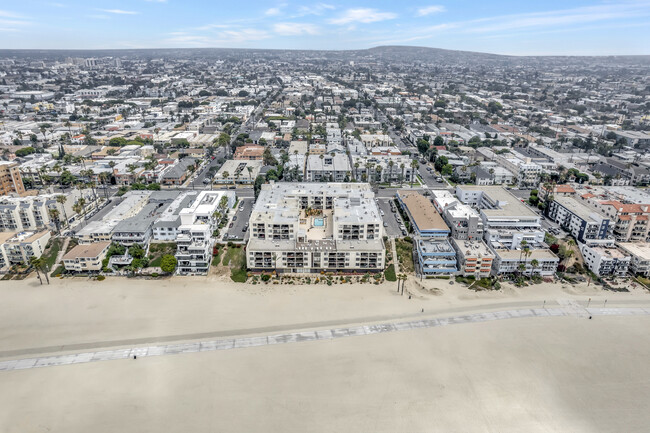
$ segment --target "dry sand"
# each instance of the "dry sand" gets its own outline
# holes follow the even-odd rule
[[[395,294],[397,284],[291,285],[256,285],[232,283],[228,278],[195,277],[158,280],[111,278],[101,282],[84,279],[52,279],[52,285],[40,285],[36,279],[0,283],[0,330],[0,359],[23,354],[60,351],[62,345],[76,345],[80,348],[142,344],[149,342],[184,340],[223,335],[241,335],[277,330],[311,329],[322,326],[383,321],[417,315],[423,307],[426,314],[449,314],[457,312],[536,306],[541,306],[544,299],[550,305],[561,299],[573,299],[585,302],[590,296],[595,304],[607,298],[610,305],[621,304],[650,303],[650,294],[641,288],[628,293],[604,292],[593,285],[566,286],[543,284],[520,288],[505,284],[502,290],[495,292],[473,292],[458,284],[450,285],[448,280],[410,281],[406,285],[414,295],[413,299]],[[440,287],[437,291],[423,290],[420,285]]]
[[[118,431],[281,432],[646,432],[650,423],[650,364],[650,341],[647,337],[650,319],[646,316],[595,318],[551,317],[468,324],[341,339],[242,349],[0,372],[0,432],[113,432]],[[395,294],[396,283],[381,285],[243,285],[213,277],[154,281],[111,278],[99,283],[80,279],[53,280],[51,286],[40,286],[36,279],[0,284],[0,359],[21,358],[20,353],[49,353],[74,349],[75,345],[101,347],[132,345],[135,338],[147,343],[166,338],[185,340],[220,333],[224,335],[270,333],[277,329],[311,329],[332,324],[376,322],[415,316],[450,315],[461,312],[546,305],[557,305],[558,300],[592,301],[592,305],[650,305],[649,293],[638,288],[629,293],[607,293],[593,286],[536,285],[519,289],[506,284],[501,292],[473,292],[445,281],[408,282],[413,299]]]
[[[650,423],[650,387],[646,386],[650,380],[650,341],[646,336],[650,318],[645,317],[600,317],[595,321],[572,317],[523,319],[416,330],[343,339],[213,352],[102,362],[0,373],[0,430],[6,433],[43,432],[248,432],[507,432],[646,432]]]

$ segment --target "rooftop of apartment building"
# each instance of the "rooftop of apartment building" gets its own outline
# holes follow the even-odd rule
[[[592,250],[602,256],[614,259],[624,259],[628,256],[621,251],[615,248],[610,248],[599,246],[591,247]]]
[[[73,248],[63,256],[63,260],[73,260],[79,258],[92,258],[96,257],[106,248],[110,246],[111,242],[105,241],[100,241],[87,244],[79,244]]]
[[[525,217],[538,217],[538,215],[524,204],[521,200],[515,196],[503,187],[495,186],[458,185],[461,190],[479,191],[487,195],[496,206],[494,209],[485,209],[480,210],[488,217],[510,217],[514,216]]]
[[[484,241],[480,239],[468,240],[459,240],[452,237],[451,241],[454,245],[458,251],[459,251],[466,257],[494,257],[494,255],[491,251],[487,246]]]
[[[323,225],[313,226],[314,232],[326,230],[325,227],[331,226],[330,221],[333,217],[340,223],[370,223],[380,220],[377,204],[372,200],[374,196],[368,184],[346,183],[275,183],[263,185],[259,196],[251,215],[251,222],[262,222],[278,224],[289,224],[301,219],[311,223],[311,217],[307,217],[301,209],[299,198],[305,196],[333,197],[333,212],[324,211],[320,217],[324,218]]]
[[[650,243],[646,242],[625,242],[616,244],[622,249],[630,254],[640,258],[644,261],[650,261]]]
[[[604,219],[604,216],[592,209],[586,206],[575,199],[571,197],[557,196],[554,201],[582,219],[588,221],[600,222],[600,220]]]
[[[554,253],[547,249],[529,249],[529,255],[524,254],[518,249],[514,250],[506,249],[495,249],[495,253],[504,260],[531,260],[535,259],[539,261],[544,260],[552,260],[559,259]]]
[[[399,195],[400,199],[408,209],[408,211],[420,231],[429,230],[449,230],[449,228],[441,216],[428,198],[417,192],[405,190],[400,190],[396,193]]]

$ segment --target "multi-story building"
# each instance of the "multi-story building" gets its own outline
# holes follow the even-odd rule
[[[25,190],[19,168],[17,162],[0,161],[0,195],[6,195],[12,193],[23,194]]]
[[[524,272],[529,274],[533,273],[548,277],[554,273],[559,262],[559,258],[552,253],[544,243],[544,232],[541,227],[540,216],[526,206],[516,197],[503,187],[457,185],[456,194],[461,202],[477,207],[484,227],[484,241],[495,256],[492,273],[496,275],[521,272],[520,265],[525,267]]]
[[[372,154],[370,155],[353,157],[354,167],[354,174],[358,181],[371,181],[375,180],[381,183],[390,183],[409,182],[413,173],[410,157],[405,155],[394,155],[390,154],[384,155],[378,155]]]
[[[528,275],[553,276],[556,271],[559,263],[559,258],[548,249],[531,249],[527,255],[524,249],[511,250],[509,249],[493,249],[495,256],[492,274],[496,275],[521,273]],[[523,264],[523,270],[520,269]]]
[[[471,240],[461,240],[452,238],[451,241],[453,247],[456,252],[456,256],[458,265],[458,274],[465,276],[473,276],[478,279],[490,277],[493,263],[495,256],[480,238]]]
[[[306,175],[305,180],[311,182],[342,182],[351,180],[352,170],[348,156],[344,154],[335,154],[311,155],[307,156],[306,171]]]
[[[433,202],[445,221],[451,229],[451,236],[456,239],[464,240],[467,239],[471,240],[483,238],[483,223],[477,211],[470,206],[462,203],[452,194],[446,190],[435,190],[431,192],[433,197]]]
[[[633,274],[648,277],[650,276],[650,243],[646,242],[632,243],[618,243],[617,245],[622,251],[630,256],[629,272]]]
[[[586,206],[571,197],[559,196],[552,200],[546,211],[549,218],[560,225],[564,229],[572,234],[574,238],[583,243],[588,240],[603,239],[607,237],[610,226],[610,222],[609,218]]]
[[[580,243],[579,247],[587,267],[595,274],[600,277],[605,276],[615,276],[622,277],[626,275],[631,261],[631,257],[614,247],[614,241],[596,242],[588,242],[586,243]]]
[[[63,258],[63,265],[67,271],[76,272],[99,272],[102,268],[102,262],[105,258],[111,243],[106,241],[101,241],[88,244],[79,244],[66,253]]]
[[[152,193],[151,191],[131,191],[124,195],[119,203],[108,212],[102,219],[91,221],[75,233],[75,238],[81,243],[89,243],[97,241],[110,241],[112,236],[113,231],[120,222],[135,217],[147,204]]]
[[[613,219],[613,224],[612,233],[616,241],[623,242],[646,242],[650,241],[650,205],[644,204],[626,204],[616,201],[611,200],[601,202],[601,207],[606,215]]]
[[[234,206],[236,198],[234,192],[226,191],[203,191],[196,196],[191,205],[183,209],[179,213],[180,224],[177,229],[177,250],[175,255],[177,259],[177,273],[181,275],[204,275],[208,272],[212,255],[212,248],[214,243],[213,232],[216,228],[217,220],[214,213],[225,212]]]
[[[74,204],[80,197],[84,198],[87,207],[92,206],[94,198],[91,190],[81,190],[73,189],[63,194],[44,194],[36,196],[14,197],[0,197],[0,231],[28,231],[41,230],[45,228],[53,230],[57,229],[57,222],[51,210],[56,209],[59,229],[64,228],[76,215]],[[65,202],[61,203],[56,199],[60,196],[65,196]]]
[[[31,257],[40,258],[45,250],[51,235],[49,230],[39,231],[40,232],[30,231],[14,233],[6,232],[0,234],[0,270],[6,270],[16,264],[28,264]]]
[[[448,239],[451,231],[432,203],[428,199],[418,192],[403,190],[399,190],[396,195],[400,205],[408,216],[416,234],[415,241],[418,263],[418,270],[424,275],[456,274],[456,254]]]
[[[456,194],[461,202],[478,208],[484,229],[484,238],[488,246],[496,248],[514,249],[519,247],[524,239],[530,247],[543,244],[544,232],[541,227],[541,217],[526,206],[516,197],[503,187],[493,186],[485,186],[457,185]]]
[[[254,271],[303,272],[339,271],[352,272],[379,272],[385,268],[385,248],[383,240],[383,226],[379,211],[368,183],[320,183],[308,184],[273,183],[263,185],[258,199],[250,216],[250,238],[247,245],[247,267]]]

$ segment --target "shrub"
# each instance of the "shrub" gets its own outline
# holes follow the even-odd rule
[[[103,275],[99,275],[97,278],[98,281],[101,281],[105,280],[105,276]]]
[[[160,267],[162,271],[168,273],[172,273],[175,271],[177,264],[177,259],[172,255],[164,255],[162,258]]]
[[[265,282],[269,281],[271,277],[270,275],[266,274],[262,274],[261,276],[261,280]]]

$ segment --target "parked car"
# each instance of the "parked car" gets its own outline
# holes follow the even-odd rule
[[[229,228],[233,228],[234,224],[232,221],[229,225]]]
[[[237,220],[237,215],[234,215],[232,219],[233,222]]]

